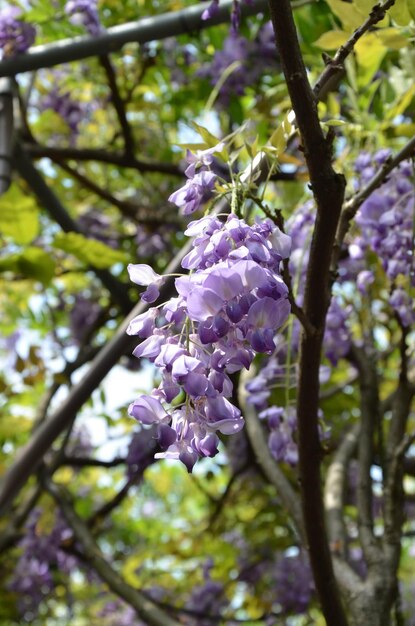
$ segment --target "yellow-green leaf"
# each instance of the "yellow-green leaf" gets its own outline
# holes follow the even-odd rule
[[[126,257],[124,252],[116,250],[99,241],[85,237],[78,233],[71,232],[67,233],[60,233],[56,235],[53,242],[53,246],[73,255],[85,264],[94,266],[99,269],[108,268],[117,263],[126,263]]]
[[[397,50],[408,46],[410,42],[408,37],[402,34],[402,30],[394,27],[389,27],[375,32],[377,36],[381,41],[388,49]]]
[[[48,253],[36,247],[29,247],[19,254],[14,254],[0,259],[0,272],[4,272],[8,271],[13,272],[20,276],[27,278],[38,280],[44,284],[48,284],[54,275],[55,271],[55,265],[54,261]]]
[[[407,108],[415,96],[415,85],[412,85],[399,99],[395,106],[391,107],[388,111],[385,117],[386,120],[390,120],[404,113]]]
[[[349,37],[348,33],[342,30],[331,30],[333,31],[328,31],[319,37],[314,43],[314,45],[322,49],[327,50],[332,50],[337,49],[345,43]]]
[[[11,237],[16,244],[23,245],[31,242],[37,235],[39,231],[38,210],[34,199],[30,196],[25,196],[14,183],[5,194],[0,199],[0,232],[4,235]]]
[[[205,142],[208,148],[213,147],[220,143],[220,139],[214,136],[209,130],[193,121],[192,126],[199,134]]]
[[[396,0],[395,4],[388,10],[389,14],[394,21],[398,24],[402,26],[408,25],[411,21],[412,17],[411,18],[411,13],[408,7],[407,0]]]
[[[356,43],[355,49],[358,65],[357,81],[359,86],[362,87],[366,86],[372,79],[374,75],[378,70],[383,59],[387,51],[387,49],[374,33],[368,33]]]
[[[415,20],[415,0],[407,0],[407,7],[410,14],[413,20]]]
[[[340,20],[345,30],[350,32],[353,31],[363,23],[367,16],[365,13],[360,11],[356,4],[351,4],[342,0],[327,0],[330,7],[333,12]]]

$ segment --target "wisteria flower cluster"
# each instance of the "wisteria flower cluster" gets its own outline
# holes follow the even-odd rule
[[[91,36],[95,36],[100,34],[102,29],[97,7],[97,0],[67,0],[65,7],[65,12],[69,17],[71,22],[75,25],[84,27]]]
[[[366,199],[357,214],[356,221],[361,228],[362,236],[354,245],[352,253],[355,257],[364,257],[370,249],[377,254],[387,277],[391,284],[391,295],[389,303],[399,316],[403,325],[407,327],[415,323],[415,307],[408,288],[415,286],[414,239],[414,227],[415,193],[412,179],[413,167],[410,161],[404,161],[390,174],[386,182]],[[389,156],[389,150],[380,150],[373,157],[367,153],[362,153],[356,162],[355,166],[361,183],[367,183],[373,175],[375,171]]]
[[[214,154],[222,151],[224,147],[224,143],[220,143],[212,148],[205,150],[201,150],[194,153],[187,151],[186,159],[189,164],[185,171],[187,178],[185,185],[173,193],[169,197],[169,201],[175,204],[180,208],[183,215],[187,215],[192,213],[199,209],[203,203],[207,201],[211,196],[217,180],[217,176],[210,168],[213,162]]]
[[[241,9],[239,0],[233,0],[231,15],[231,25],[233,31],[238,31],[240,25],[241,15]],[[219,8],[219,0],[211,0],[210,5],[206,8],[202,14],[202,19],[205,20],[211,19],[218,14]],[[251,4],[253,0],[245,0],[246,4]]]
[[[12,56],[16,54],[26,52],[34,42],[36,35],[36,29],[30,24],[19,19],[22,12],[20,8],[15,6],[7,6],[0,11],[0,50],[2,50],[4,56]]]
[[[217,100],[218,106],[227,107],[232,96],[242,96],[247,88],[257,83],[267,69],[276,68],[278,61],[274,33],[271,21],[267,22],[260,30],[255,40],[249,40],[235,31],[231,31],[224,41],[222,49],[216,52],[211,62],[202,66],[198,72],[199,77],[208,78],[213,87],[222,80]],[[257,63],[260,58],[262,63]]]
[[[217,433],[230,434],[240,431],[244,423],[241,413],[231,402],[233,386],[229,375],[249,367],[256,353],[271,354],[275,348],[274,336],[287,319],[290,311],[287,288],[280,275],[280,262],[289,255],[291,240],[271,220],[257,221],[251,226],[232,213],[224,223],[216,216],[207,216],[190,223],[184,234],[194,238],[192,250],[183,259],[182,266],[191,273],[175,279],[178,295],[159,307],[153,307],[132,320],[127,332],[145,339],[134,351],[135,356],[148,358],[160,370],[161,384],[148,396],[142,395],[129,406],[129,414],[145,425],[158,424],[158,442],[163,451],[155,456],[182,460],[190,472],[198,457],[213,456],[217,453],[219,440]],[[139,264],[128,266],[131,281],[148,287],[142,297],[150,303],[157,299],[163,278],[146,265]]]
[[[49,533],[43,532],[40,528],[40,519],[42,515],[42,509],[36,508],[32,512],[26,525],[26,533],[19,545],[22,551],[21,555],[17,562],[13,577],[8,588],[19,595],[18,607],[21,613],[35,616],[42,600],[52,591],[56,584],[56,580],[53,574],[54,571],[69,573],[73,570],[77,563],[77,559],[62,550],[62,543],[72,538],[72,534],[61,515],[57,515],[53,527]]]

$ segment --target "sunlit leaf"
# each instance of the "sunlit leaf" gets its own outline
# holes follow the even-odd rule
[[[37,235],[39,231],[39,226],[38,211],[36,203],[33,197],[25,194],[20,190],[16,184],[13,184],[5,194],[0,197],[0,233],[10,237],[18,244],[26,244],[31,242]]]
[[[116,250],[97,240],[87,238],[80,234],[73,232],[68,233],[60,233],[56,235],[53,241],[53,246],[73,255],[84,263],[101,269],[108,268],[117,263],[126,263],[126,256],[122,251]]]

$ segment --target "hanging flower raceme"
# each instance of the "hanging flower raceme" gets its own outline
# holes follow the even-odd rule
[[[190,223],[185,234],[194,238],[192,250],[183,258],[182,267],[191,272],[175,279],[178,295],[159,307],[153,307],[132,320],[127,331],[130,335],[138,335],[144,340],[133,352],[136,357],[149,359],[161,372],[161,384],[148,396],[143,394],[130,405],[129,414],[145,425],[157,425],[159,443],[164,451],[155,456],[182,460],[189,472],[199,457],[213,457],[218,451],[218,433],[231,434],[239,432],[244,424],[240,411],[230,402],[233,386],[229,375],[244,368],[248,369],[256,353],[270,354],[275,350],[274,336],[287,319],[290,311],[287,288],[280,275],[280,262],[289,255],[291,240],[269,220],[257,221],[251,226],[231,213],[224,224],[218,217],[208,216]],[[163,278],[146,265],[129,265],[130,278],[137,284],[147,286],[143,298],[150,303],[157,299]]]
[[[97,7],[97,0],[67,0],[65,4],[65,13],[69,16],[70,20],[74,25],[81,26],[92,36],[98,36],[102,31],[102,27],[101,25]]]
[[[0,50],[5,57],[9,57],[17,54],[26,52],[34,42],[36,35],[36,31],[35,27],[28,23],[21,20],[20,17],[22,12],[20,8],[15,6],[7,6],[0,11]]]

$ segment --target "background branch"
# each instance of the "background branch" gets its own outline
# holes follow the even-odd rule
[[[230,12],[233,6],[233,0],[221,0],[216,14],[209,20],[202,20],[201,16],[207,6],[201,4],[197,4],[178,11],[152,17],[147,17],[141,20],[109,28],[99,36],[80,36],[69,39],[63,39],[57,42],[34,47],[27,52],[0,61],[0,76],[14,76],[20,73],[38,69],[106,54],[118,50],[125,44],[130,42],[143,43],[198,31],[228,21]],[[249,3],[242,3],[241,8],[242,16],[247,16],[266,10],[267,6],[266,0],[254,0]]]
[[[14,157],[14,164],[21,177],[25,180],[37,198],[40,204],[56,222],[61,227],[64,232],[75,232],[87,235],[87,233],[83,233],[77,224],[70,216],[60,201],[45,181],[30,159],[19,146],[16,146]],[[132,303],[128,295],[128,290],[125,285],[112,275],[109,271],[91,266],[90,267],[101,281],[108,291],[110,295],[119,305],[124,313],[130,311],[132,307]]]
[[[108,586],[113,592],[134,608],[138,616],[147,622],[151,626],[179,626],[179,623],[151,601],[138,590],[128,585],[104,557],[87,526],[75,511],[68,493],[62,488],[48,480],[45,480],[45,486],[47,490],[54,499],[61,510],[77,541],[81,546],[90,566]]]

